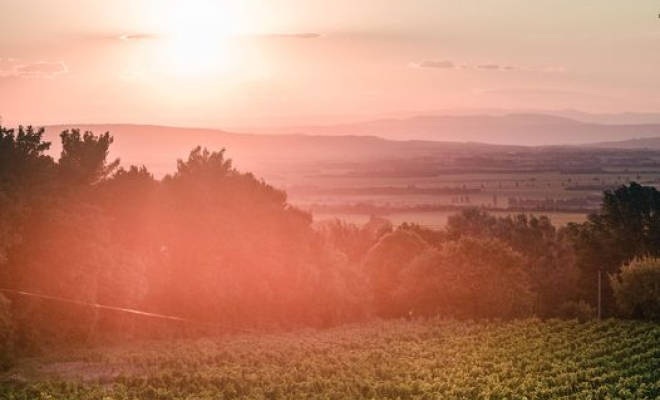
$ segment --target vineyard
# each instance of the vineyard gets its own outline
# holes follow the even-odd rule
[[[464,322],[433,320],[375,322],[320,331],[312,330],[290,333],[251,333],[227,335],[211,339],[147,342],[121,346],[87,349],[76,354],[52,355],[43,358],[22,360],[0,377],[0,399],[281,399],[564,399],[657,399],[660,395],[660,326],[646,323],[614,321],[579,323],[575,321]]]

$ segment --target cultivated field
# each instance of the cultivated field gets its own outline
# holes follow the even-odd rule
[[[395,227],[400,225],[405,222],[418,224],[425,227],[433,229],[441,229],[445,228],[449,217],[459,213],[459,211],[404,211],[385,214],[380,216],[389,220]],[[547,216],[555,227],[566,226],[570,222],[580,223],[585,221],[588,216],[584,213],[574,212],[526,212],[530,215],[541,216]],[[327,220],[336,219],[361,226],[367,223],[370,219],[370,215],[362,214],[334,213],[313,213],[314,221],[320,222]],[[501,216],[515,215],[525,211],[489,211],[490,215]]]
[[[615,189],[632,181],[652,186],[660,185],[660,172],[651,169],[637,172],[625,168],[620,170],[577,173],[533,171],[516,173],[510,172],[453,173],[430,176],[412,176],[400,177],[359,175],[355,176],[341,172],[311,175],[289,176],[285,179],[273,179],[275,184],[286,189],[291,203],[305,210],[311,211],[316,221],[333,218],[359,224],[364,223],[374,214],[387,218],[396,226],[405,221],[436,229],[444,227],[447,217],[467,207],[479,207],[498,215],[518,214],[522,212],[549,216],[556,227],[572,222],[583,222],[589,212],[595,211],[600,207],[603,191]]]
[[[78,355],[52,356],[22,361],[0,379],[0,398],[6,399],[279,399],[654,399],[660,397],[660,325],[635,322],[608,321],[581,324],[575,321],[465,322],[432,320],[375,322],[326,330],[276,334],[248,333],[198,340],[143,343],[78,351]]]

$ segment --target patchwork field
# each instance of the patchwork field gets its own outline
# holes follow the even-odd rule
[[[291,175],[283,179],[273,179],[274,184],[285,189],[292,204],[312,212],[316,221],[334,218],[358,224],[367,222],[372,214],[390,219],[395,226],[407,221],[436,229],[444,227],[447,217],[467,207],[479,207],[497,215],[524,213],[549,216],[556,226],[563,226],[570,222],[583,222],[587,215],[600,207],[603,191],[615,189],[632,181],[636,181],[646,185],[657,186],[660,181],[660,172],[654,169],[636,171],[625,169],[587,173],[569,173],[556,171],[502,172],[461,173],[439,174],[432,176],[414,176],[398,177],[375,175],[352,175],[343,171],[332,171],[319,175]]]
[[[660,394],[660,326],[646,323],[614,321],[583,323],[575,321],[464,322],[431,320],[375,322],[318,331],[312,330],[290,333],[244,333],[199,340],[151,342],[83,350],[73,354],[23,360],[0,378],[0,399],[14,399],[285,399],[628,399],[656,399]]]
[[[402,211],[381,215],[381,217],[388,219],[395,227],[405,222],[418,224],[433,229],[442,229],[446,226],[448,219],[451,215],[457,214],[460,211],[414,211],[406,212]],[[564,226],[571,222],[580,223],[585,221],[587,217],[586,213],[572,212],[531,212],[530,214],[538,216],[542,215],[547,216],[556,227]],[[319,222],[327,220],[336,219],[349,223],[355,224],[359,226],[366,224],[370,220],[370,215],[364,214],[334,213],[313,213],[314,221]],[[490,215],[501,216],[514,215],[518,213],[514,211],[490,211]]]

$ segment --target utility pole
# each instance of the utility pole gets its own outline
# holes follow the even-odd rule
[[[602,269],[603,268],[599,267],[598,272],[598,321],[601,321],[602,317]]]

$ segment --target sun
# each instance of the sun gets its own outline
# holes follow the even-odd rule
[[[215,73],[223,72],[230,69],[236,57],[235,50],[231,43],[231,37],[239,32],[239,20],[237,11],[229,1],[193,0],[167,2],[162,10],[161,15],[163,38],[160,48],[162,69],[169,74],[184,77],[202,77]]]

